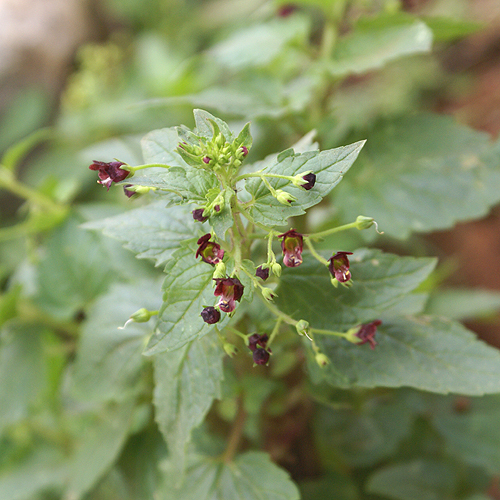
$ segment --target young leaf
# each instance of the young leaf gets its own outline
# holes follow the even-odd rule
[[[311,327],[332,330],[342,330],[373,320],[385,311],[390,311],[403,301],[406,305],[408,294],[420,284],[434,268],[436,260],[427,258],[401,257],[376,250],[357,250],[352,257],[350,268],[354,285],[349,289],[342,287],[335,289],[330,282],[330,275],[327,268],[305,253],[304,264],[294,269],[284,269],[277,293],[276,303],[278,307],[298,320],[302,319],[309,320]]]
[[[455,493],[458,483],[458,471],[445,461],[427,460],[420,459],[407,463],[388,466],[375,472],[369,479],[367,487],[367,492],[397,500],[420,500],[449,499],[456,498]]]
[[[285,225],[288,218],[304,214],[306,209],[317,204],[337,185],[356,159],[365,141],[361,141],[350,145],[320,152],[312,151],[300,154],[293,154],[290,149],[287,155],[278,155],[276,161],[268,167],[263,169],[262,173],[292,176],[305,171],[311,171],[317,175],[315,187],[308,191],[295,186],[289,180],[268,178],[271,185],[276,189],[284,189],[298,200],[287,206],[278,202],[273,196],[260,178],[250,178],[246,183],[245,187],[252,197],[253,203],[248,207],[248,211],[256,222],[272,225]]]
[[[388,387],[399,387],[406,386],[441,394],[452,393],[472,395],[480,395],[500,392],[500,352],[477,339],[474,334],[458,323],[443,319],[428,317],[384,320],[384,322],[378,329],[376,339],[378,343],[374,350],[360,345],[349,344],[342,340],[321,335],[314,336],[321,350],[330,358],[331,364],[318,371],[311,361],[311,367],[317,379],[324,378],[329,384],[343,388],[362,387],[371,388],[379,386]]]
[[[229,464],[211,459],[200,457],[192,461],[182,485],[178,487],[178,478],[175,473],[175,467],[170,461],[165,472],[165,483],[161,489],[159,498],[173,500],[187,500],[238,499],[243,498],[247,500],[300,500],[299,491],[286,472],[271,462],[267,454],[260,452],[248,452],[239,456]]]
[[[497,150],[488,150],[488,135],[457,124],[449,117],[433,115],[418,115],[399,119],[379,127],[370,133],[370,141],[357,163],[358,171],[356,176],[350,177],[335,190],[335,206],[339,208],[345,221],[354,220],[358,215],[367,213],[375,218],[386,234],[399,238],[407,238],[412,231],[428,231],[450,227],[458,221],[471,219],[485,214],[490,207],[500,199],[499,190],[493,187],[498,185],[500,175]]]
[[[152,327],[151,323],[131,323],[119,331],[118,326],[122,326],[131,314],[144,307],[149,310],[157,310],[160,304],[159,283],[149,280],[131,284],[114,284],[106,295],[99,297],[93,307],[88,311],[87,318],[83,326],[72,376],[73,388],[80,399],[93,401],[120,400],[131,395],[136,389],[137,382],[142,370],[144,359],[142,355],[146,337],[150,334]]]
[[[150,355],[164,351],[170,351],[181,347],[196,338],[207,334],[213,327],[202,320],[200,314],[205,306],[215,304],[213,274],[214,268],[210,265],[195,258],[195,251],[190,248],[183,248],[176,252],[166,266],[164,271],[167,275],[162,288],[164,290],[163,303],[160,310],[157,325],[144,353]],[[218,325],[223,326],[228,318],[226,314],[224,318]]]
[[[196,237],[197,231],[190,210],[183,206],[177,206],[165,207],[165,201],[157,201],[146,206],[137,208],[118,215],[88,222],[81,226],[86,229],[101,230],[106,235],[117,239],[125,243],[124,247],[137,254],[137,258],[144,258],[153,259],[157,266],[164,264],[179,247],[180,242]]]
[[[362,18],[353,31],[338,42],[333,59],[328,66],[330,73],[336,76],[345,76],[351,73],[357,74],[381,68],[390,61],[408,55],[431,51],[432,37],[432,31],[422,22],[410,17],[392,16],[383,16],[376,18]]]
[[[224,137],[226,141],[231,143],[234,139],[234,137],[229,127],[226,122],[201,109],[194,109],[194,115],[197,134],[207,139],[211,140],[214,135],[214,124],[218,127],[220,132]]]
[[[184,468],[186,449],[190,439],[192,429],[196,427],[202,422],[212,403],[213,399],[221,397],[221,382],[223,378],[222,365],[222,359],[224,352],[221,348],[215,335],[207,335],[199,339],[195,340],[172,352],[164,352],[154,356],[155,377],[154,404],[156,409],[155,418],[162,433],[168,445],[169,454],[181,475]]]

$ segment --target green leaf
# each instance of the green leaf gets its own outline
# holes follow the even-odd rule
[[[295,186],[288,180],[267,178],[274,189],[283,189],[297,198],[289,207],[278,202],[271,194],[260,178],[251,178],[246,182],[245,187],[252,197],[254,203],[248,207],[248,211],[256,222],[273,225],[284,225],[289,217],[304,214],[306,209],[317,204],[341,181],[343,176],[355,161],[365,141],[361,141],[350,145],[320,152],[312,151],[300,154],[292,154],[294,151],[288,150],[290,154],[286,156],[278,155],[276,161],[261,171],[265,173],[291,176],[307,171],[311,171],[317,175],[315,187],[308,191]]]
[[[2,330],[0,349],[0,379],[2,383],[0,394],[0,435],[5,426],[16,422],[27,417],[32,406],[39,401],[47,384],[47,371],[44,362],[44,354],[42,340],[42,331],[40,326],[11,323]]]
[[[394,453],[400,444],[410,433],[416,415],[406,399],[395,392],[391,394],[374,397],[358,408],[338,409],[320,406],[315,416],[315,432],[318,449],[324,466],[334,469],[340,458],[350,466],[359,467],[372,466]]]
[[[500,309],[500,292],[486,290],[470,289],[445,289],[432,294],[426,307],[426,314],[442,316],[457,320],[462,320],[492,315]]]
[[[216,300],[213,294],[213,266],[195,259],[195,250],[188,248],[181,248],[171,259],[167,264],[164,271],[167,275],[162,287],[164,294],[157,325],[143,354],[150,355],[164,351],[169,351],[180,348],[195,338],[203,336],[213,329],[213,325],[209,325],[202,320],[200,314],[205,306],[214,304]],[[228,320],[227,314],[217,326],[222,327]]]
[[[156,201],[146,206],[138,208],[110,217],[85,223],[82,227],[86,229],[100,230],[106,235],[117,239],[125,243],[124,247],[137,254],[137,258],[153,259],[157,266],[164,264],[179,247],[180,242],[193,238],[198,234],[190,212],[186,207],[165,207],[165,201]]]
[[[201,423],[210,408],[214,398],[221,398],[221,382],[223,378],[222,359],[224,352],[221,348],[215,335],[208,335],[191,342],[176,350],[155,355],[154,359],[155,375],[154,404],[156,409],[155,419],[168,445],[169,453],[181,474],[185,465],[185,454],[191,435],[191,431]]]
[[[146,339],[152,329],[151,323],[130,323],[123,329],[119,329],[132,314],[142,307],[152,310],[158,309],[160,301],[159,292],[160,288],[159,283],[149,280],[131,284],[114,284],[106,295],[100,297],[87,314],[87,318],[82,329],[72,376],[73,388],[79,398],[92,401],[121,400],[133,394],[142,371],[144,359],[142,355]]]
[[[117,459],[129,432],[133,414],[134,401],[130,400],[119,404],[114,404],[98,407],[93,410],[78,414],[70,417],[67,422],[68,429],[74,439],[72,454],[67,458],[68,468],[68,480],[64,498],[79,498],[93,487]]]
[[[425,24],[432,30],[435,42],[448,41],[452,41],[475,33],[485,27],[485,24],[477,21],[462,19],[456,19],[449,17],[424,17]]]
[[[335,205],[341,211],[343,221],[352,221],[360,214],[368,214],[375,218],[385,233],[396,238],[406,238],[414,231],[428,231],[450,227],[459,221],[475,218],[485,214],[500,198],[500,191],[494,187],[500,182],[500,171],[497,164],[500,153],[500,144],[494,150],[488,149],[488,135],[457,124],[449,117],[433,115],[418,115],[402,118],[379,126],[368,135],[370,139],[357,163],[357,175],[348,177],[335,192]]]
[[[488,470],[492,474],[496,474],[500,467],[500,432],[498,426],[500,415],[500,399],[498,395],[467,399],[467,409],[458,413],[453,402],[444,411],[436,412],[433,418],[434,425],[446,441],[449,451],[455,456],[459,455],[469,464],[481,466]]]
[[[275,301],[279,308],[298,320],[305,319],[315,328],[334,330],[343,330],[379,317],[381,313],[392,310],[403,301],[406,305],[408,294],[424,280],[434,268],[436,260],[427,258],[401,257],[376,250],[357,250],[350,259],[352,278],[355,284],[350,288],[340,287],[336,289],[330,283],[330,274],[327,268],[318,262],[308,253],[304,253],[304,262],[301,266],[291,269],[284,269],[277,292],[278,296]]]
[[[374,473],[369,479],[367,486],[368,492],[397,500],[452,500],[456,498],[455,491],[458,481],[457,471],[445,462],[439,461],[422,459],[407,463],[388,466]]]
[[[441,394],[454,393],[473,395],[491,394],[500,391],[500,352],[477,339],[475,335],[458,323],[443,319],[428,317],[408,318],[385,320],[383,325],[378,328],[377,339],[378,344],[374,350],[369,349],[367,345],[348,344],[344,341],[322,335],[315,335],[316,341],[321,350],[329,357],[332,363],[319,372],[311,359],[311,367],[316,377],[325,379],[329,384],[343,388],[362,387],[372,388],[377,386],[390,387],[406,386]]]
[[[12,146],[6,150],[1,159],[0,164],[10,170],[14,170],[19,164],[22,159],[36,146],[41,142],[50,138],[53,133],[51,129],[47,128],[43,128],[34,132]]]
[[[309,30],[309,20],[304,16],[291,16],[287,18],[274,18],[267,22],[251,26],[245,29],[241,29],[209,50],[209,54],[221,64],[231,69],[240,70],[257,66],[264,66],[272,62],[282,51],[284,47],[294,41],[305,44]]]
[[[215,123],[226,140],[226,141],[231,143],[234,139],[234,137],[227,123],[204,110],[200,109],[196,109],[193,111],[196,125],[196,134],[210,140],[214,137],[214,127],[213,123]]]
[[[381,68],[390,61],[413,54],[430,52],[432,44],[432,31],[422,22],[406,16],[391,16],[386,15],[373,18],[364,17],[358,23],[353,31],[339,41],[336,47],[332,62],[328,65],[328,69],[333,76],[345,76],[352,73],[357,74]]]
[[[215,499],[254,500],[299,500],[300,496],[299,491],[286,472],[271,462],[267,454],[260,452],[248,452],[239,456],[232,462],[227,464],[211,459],[199,458],[193,461],[186,475],[184,482],[180,487],[176,488],[178,478],[175,473],[175,466],[168,462],[165,474],[165,483],[158,496],[158,500],[211,500]]]

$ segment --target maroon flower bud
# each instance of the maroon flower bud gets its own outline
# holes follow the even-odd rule
[[[240,301],[243,295],[244,287],[241,283],[238,278],[225,278],[215,279],[216,283],[216,287],[214,293],[215,296],[220,296],[218,307],[224,312],[228,313],[234,311],[236,305],[234,301]]]
[[[314,173],[310,173],[305,175],[301,178],[308,182],[306,184],[302,184],[301,187],[306,190],[311,190],[313,186],[314,187],[316,180],[316,176]]]
[[[209,219],[208,218],[203,216],[204,209],[197,209],[191,212],[194,220],[196,221],[203,222],[204,222]]]
[[[209,163],[211,160],[211,158],[207,156],[205,156],[205,158],[204,156],[202,160],[205,164],[209,164]]]
[[[132,190],[126,189],[132,186],[132,184],[128,184],[123,186],[124,192],[125,195],[129,198],[130,198],[136,194],[136,192]]]
[[[338,252],[330,258],[329,270],[333,277],[335,277],[339,282],[343,283],[349,281],[351,278],[351,274],[349,270],[349,261],[347,255],[352,255],[352,252]]]
[[[215,307],[209,306],[210,307],[206,307],[202,310],[201,315],[203,319],[203,321],[209,324],[214,324],[218,322],[219,322],[221,316],[220,311],[218,311]]]
[[[262,348],[259,347],[254,350],[253,355],[253,360],[255,364],[261,365],[265,365],[267,364],[269,360],[270,354],[269,352]]]
[[[374,339],[376,332],[378,326],[382,324],[382,320],[375,320],[369,323],[361,325],[348,331],[346,335],[346,339],[351,342],[360,345],[367,343],[371,344],[370,345],[371,349],[374,349],[377,343]]]
[[[224,254],[224,250],[221,249],[220,245],[214,242],[210,242],[209,240],[211,236],[209,232],[203,236],[197,241],[199,247],[196,253],[196,259],[200,256],[204,262],[214,265],[222,261]]]
[[[244,158],[245,157],[248,155],[248,148],[244,146],[241,146],[240,149],[242,150]]]
[[[303,236],[299,233],[292,229],[278,236],[279,238],[283,238],[281,245],[283,253],[283,262],[285,266],[290,267],[295,267],[299,266],[302,262],[303,240]]]
[[[98,171],[98,176],[100,180],[98,182],[107,187],[108,191],[113,182],[116,183],[121,181],[125,179],[130,173],[129,171],[119,168],[126,163],[124,163],[117,161],[107,163],[94,160],[92,164],[89,167],[90,170]]]
[[[283,17],[287,17],[297,10],[297,6],[291,3],[289,4],[285,4],[280,7],[279,8],[277,12],[278,16]]]
[[[248,339],[248,346],[251,351],[255,351],[258,347],[259,346],[265,349],[269,338],[267,334],[252,334]]]
[[[216,205],[215,204],[214,209],[216,212],[220,212],[220,209],[221,211],[220,205]]]
[[[269,268],[266,268],[264,269],[261,264],[261,266],[257,267],[256,272],[256,276],[260,278],[265,281],[266,280],[268,279],[269,275]]]

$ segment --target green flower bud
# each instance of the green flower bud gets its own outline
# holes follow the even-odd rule
[[[356,220],[356,228],[359,230],[367,229],[371,227],[374,223],[374,218],[362,216],[358,216]]]
[[[296,329],[298,334],[303,336],[304,335],[308,336],[309,328],[309,322],[308,322],[305,320],[299,320],[296,325]]]
[[[139,194],[145,194],[149,192],[152,188],[150,187],[137,185],[128,188],[126,189],[134,191]]]
[[[324,354],[322,353],[318,353],[315,355],[315,359],[318,365],[322,368],[329,364],[330,362],[329,358]]]
[[[271,302],[275,299],[274,298],[276,295],[271,289],[263,287],[261,290],[262,292],[263,297],[267,300]]]
[[[238,351],[237,347],[230,343],[226,342],[223,344],[223,348],[226,353],[228,356],[232,357],[238,353]]]
[[[296,197],[295,197],[289,193],[280,189],[279,189],[275,191],[275,196],[278,201],[279,202],[285,205],[289,205],[293,202],[296,201]]]
[[[271,265],[271,269],[273,273],[276,277],[280,277],[281,275],[282,270],[281,265],[275,262]]]
[[[152,314],[150,311],[145,308],[141,308],[130,316],[130,319],[135,322],[139,323],[146,322],[151,318]]]

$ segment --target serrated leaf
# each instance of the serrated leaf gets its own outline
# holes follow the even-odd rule
[[[258,24],[239,30],[225,40],[217,44],[209,50],[209,54],[221,64],[232,69],[239,70],[250,67],[263,66],[273,61],[281,52],[286,45],[295,40],[305,41],[309,30],[309,20],[303,16],[292,16],[288,18],[274,18],[267,22]]]
[[[351,263],[350,268],[354,285],[350,288],[334,288],[330,282],[331,275],[326,267],[319,263],[308,253],[304,253],[304,264],[294,269],[284,268],[277,293],[276,304],[284,311],[298,320],[303,319],[309,321],[312,327],[331,330],[343,330],[374,319],[385,311],[390,311],[402,302],[406,303],[408,294],[420,284],[434,268],[436,260],[427,258],[401,257],[376,250],[357,250],[350,259]]]
[[[193,111],[195,120],[197,134],[210,140],[214,137],[214,132],[213,121],[218,126],[220,131],[224,137],[226,141],[231,143],[234,139],[234,137],[227,123],[204,110],[200,109],[196,109]]]
[[[146,206],[134,209],[118,215],[100,220],[95,220],[82,225],[84,229],[100,230],[106,235],[117,239],[125,243],[124,247],[137,254],[137,258],[153,259],[157,266],[164,264],[179,247],[180,242],[193,238],[197,235],[196,227],[193,221],[190,211],[187,207],[179,206],[165,207],[165,201],[157,201]]]
[[[268,178],[271,185],[276,189],[284,189],[298,200],[293,202],[290,206],[286,206],[278,202],[271,194],[260,178],[251,178],[246,182],[245,187],[252,197],[254,203],[248,207],[248,211],[256,222],[273,225],[284,225],[289,217],[304,214],[306,209],[317,204],[337,185],[356,159],[365,141],[361,141],[350,145],[320,152],[315,151],[278,157],[270,166],[261,171],[265,173],[293,176],[301,172],[310,171],[316,174],[316,184],[310,191],[294,186],[289,180]]]
[[[0,379],[2,383],[0,390],[0,436],[4,427],[27,417],[30,409],[41,397],[47,384],[42,341],[42,331],[39,326],[33,325],[10,324],[2,330],[0,349]]]
[[[397,238],[407,238],[412,231],[428,231],[450,227],[458,221],[471,219],[485,214],[490,207],[500,199],[499,190],[494,188],[499,182],[498,154],[488,149],[488,135],[455,123],[451,118],[437,115],[419,115],[402,118],[378,127],[369,134],[370,140],[357,162],[357,175],[348,177],[335,191],[335,203],[346,222],[353,220],[360,214],[368,214],[375,218],[385,233]]]
[[[171,464],[167,464],[167,469],[165,475],[165,483],[158,495],[158,500],[212,500],[216,499],[253,500],[300,500],[299,491],[286,472],[271,462],[267,454],[260,452],[248,452],[239,456],[232,462],[228,464],[210,459],[199,458],[193,462],[188,471],[183,486],[175,488],[177,478]]]
[[[151,332],[152,327],[151,323],[130,323],[123,329],[119,329],[131,315],[139,309],[144,307],[149,310],[157,310],[160,303],[160,286],[158,282],[150,280],[131,284],[114,284],[106,295],[100,297],[88,313],[81,334],[72,376],[73,388],[79,398],[92,401],[122,400],[133,393],[142,369],[144,361],[142,354],[146,339]]]
[[[452,402],[446,412],[438,412],[433,417],[433,424],[445,440],[449,451],[455,456],[460,455],[467,463],[483,467],[493,474],[497,473],[500,467],[500,434],[498,424],[500,416],[500,398],[497,394],[480,398],[472,398],[467,401],[467,408],[461,412],[457,412]]]
[[[367,491],[371,493],[397,500],[452,500],[456,498],[455,491],[458,481],[458,473],[451,465],[443,461],[429,460],[416,460],[412,462],[388,466],[374,473],[368,480]]]
[[[352,73],[357,74],[381,68],[390,61],[405,56],[419,53],[430,52],[432,44],[432,32],[423,22],[398,16],[382,16],[378,18],[363,18],[350,34],[340,40],[336,46],[332,62],[328,65],[328,69],[333,76],[345,76]]]
[[[205,306],[216,304],[216,298],[213,293],[213,266],[195,259],[195,251],[190,248],[181,248],[171,259],[167,264],[164,271],[167,275],[162,287],[164,291],[163,302],[159,312],[158,322],[146,348],[144,354],[148,355],[180,348],[189,342],[208,333],[213,327],[202,320],[200,314]],[[221,327],[229,320],[226,314],[217,326]]]
[[[214,333],[193,341],[179,349],[155,355],[154,359],[155,375],[154,404],[156,409],[155,414],[155,419],[168,445],[169,453],[181,475],[185,464],[185,454],[190,438],[192,429],[196,427],[202,422],[214,399],[221,397],[221,382],[223,378],[222,359],[224,352],[218,342],[217,338]]]
[[[475,335],[460,324],[444,319],[428,317],[406,318],[386,320],[378,329],[376,337],[378,344],[374,350],[360,345],[349,344],[343,341],[322,335],[316,335],[316,341],[321,350],[330,358],[332,363],[315,374],[318,378],[324,378],[329,384],[343,388],[362,387],[398,387],[405,386],[442,394],[451,393],[478,395],[500,392],[500,352],[477,339]],[[316,369],[311,362],[311,369]]]

